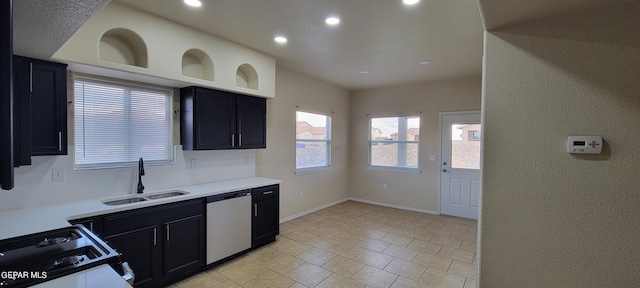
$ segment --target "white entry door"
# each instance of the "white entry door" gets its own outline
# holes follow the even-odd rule
[[[481,136],[482,130],[479,110],[469,112],[448,112],[440,114],[441,163],[440,168],[440,202],[441,214],[456,216],[467,218],[478,219],[478,212],[481,189]]]

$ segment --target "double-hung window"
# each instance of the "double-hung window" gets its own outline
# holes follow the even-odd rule
[[[372,169],[419,171],[418,163],[419,155],[420,127],[420,117],[387,117],[383,118],[370,118],[369,167]]]
[[[296,114],[296,173],[304,173],[314,171],[326,170],[330,168],[331,148],[331,117],[326,115],[297,111]]]
[[[170,164],[173,160],[173,150],[171,140],[171,129],[172,119],[171,115],[172,91],[168,89],[162,89],[112,82],[81,78],[74,79],[75,169],[91,169],[135,166],[139,158],[143,158],[148,164]]]

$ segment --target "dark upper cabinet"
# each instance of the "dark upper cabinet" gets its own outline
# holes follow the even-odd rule
[[[266,148],[266,99],[246,96],[238,96],[236,101],[237,115],[237,129],[239,137],[237,145],[238,148],[245,148],[249,149],[254,148]]]
[[[252,248],[255,248],[270,242],[275,241],[276,235],[279,235],[279,185],[271,185],[252,189],[253,219],[252,217]]]
[[[190,87],[181,89],[181,139],[184,150],[204,150],[227,149],[233,148],[235,144],[236,122],[236,99],[235,95],[225,92],[193,87]]]
[[[14,77],[14,166],[31,164],[30,156],[51,155],[67,155],[67,111],[66,106],[67,98],[66,65],[18,56],[14,56],[14,63],[13,67]]]
[[[181,141],[184,150],[209,150],[266,148],[266,99],[236,94],[230,92],[214,90],[196,87],[181,88]]]
[[[0,189],[9,190],[14,187],[14,172],[13,168],[14,158],[14,152],[12,143],[13,139],[13,121],[12,117],[13,109],[12,105],[13,91],[12,59],[13,51],[13,26],[13,17],[12,0],[2,0],[0,3],[0,40],[0,72]]]

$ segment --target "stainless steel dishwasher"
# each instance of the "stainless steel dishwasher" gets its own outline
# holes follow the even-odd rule
[[[210,264],[251,248],[251,233],[252,209],[251,190],[244,190],[240,191],[232,192],[207,197],[207,209],[206,254],[206,258],[207,264]]]

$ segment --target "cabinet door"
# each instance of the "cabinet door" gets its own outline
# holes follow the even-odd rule
[[[201,268],[204,264],[204,223],[202,215],[197,215],[164,223],[164,273],[165,281],[172,282],[200,272]]]
[[[266,148],[266,99],[262,98],[242,96],[237,96],[237,109],[238,141],[237,148],[245,148],[249,149],[262,148]]]
[[[129,231],[105,237],[106,243],[117,251],[122,254],[122,260],[128,262],[135,275],[134,287],[155,287],[158,280],[161,274],[162,263],[160,246],[162,239],[159,234],[157,226],[151,226]]]
[[[235,119],[236,119],[235,107],[236,105],[234,95],[224,92],[201,89],[197,89],[196,94],[194,112],[195,132],[195,149],[199,150],[214,149],[229,149],[233,148],[237,140]]]
[[[67,117],[66,100],[66,65],[59,64],[40,61],[32,61],[31,82],[31,154],[35,156],[40,155],[67,155],[66,122]]]
[[[254,248],[275,240],[275,236],[279,234],[279,185],[272,185],[274,186],[269,186],[257,188],[252,190],[253,208],[252,231],[252,247]]]

